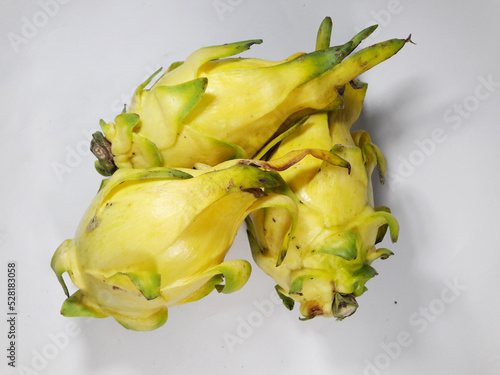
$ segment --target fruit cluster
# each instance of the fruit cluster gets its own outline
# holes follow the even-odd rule
[[[73,239],[64,241],[55,252],[51,265],[67,296],[60,312],[66,316],[112,317],[128,329],[153,330],[166,323],[168,307],[199,300],[215,289],[219,292],[230,293],[241,288],[250,277],[251,265],[247,260],[225,260],[240,226],[246,222],[249,243],[255,263],[277,282],[276,291],[290,310],[297,301],[304,320],[319,316],[342,319],[354,313],[358,306],[356,298],[366,290],[365,283],[376,274],[371,262],[391,256],[391,250],[376,247],[388,231],[393,242],[397,240],[399,225],[388,208],[374,205],[371,181],[371,173],[376,167],[382,183],[386,169],[385,157],[366,131],[350,131],[360,114],[367,87],[357,76],[397,53],[410,39],[388,40],[354,52],[358,45],[374,31],[376,26],[364,29],[343,45],[330,47],[332,20],[326,17],[319,28],[315,52],[295,54],[281,61],[234,57],[262,40],[253,40],[202,48],[189,55],[185,61],[174,63],[152,84],[159,71],[138,87],[129,106],[111,122],[100,121],[102,132],[95,132],[91,148],[97,158],[96,169],[106,178],[82,219]],[[70,296],[62,275],[67,272],[78,291]]]

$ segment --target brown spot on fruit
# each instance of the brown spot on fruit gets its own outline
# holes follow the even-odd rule
[[[245,189],[241,190],[252,194],[253,194],[255,198],[260,198],[264,196],[267,196],[267,193],[266,193],[262,190],[258,188],[247,188],[249,189]]]
[[[308,306],[308,312],[307,316],[309,319],[314,318],[314,317],[323,315],[323,311],[320,305],[316,303],[313,303]]]
[[[91,232],[93,230],[98,226],[99,222],[99,218],[96,216],[94,216],[87,226],[86,230],[88,231],[86,232]]]

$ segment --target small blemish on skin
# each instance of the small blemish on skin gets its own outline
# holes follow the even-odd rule
[[[104,159],[108,156],[107,155],[103,148],[99,146],[95,146],[92,151],[96,156],[99,159]]]
[[[321,306],[317,305],[314,305],[310,306],[308,310],[309,310],[308,318],[313,318],[315,317],[323,314],[323,310],[322,310]]]
[[[86,228],[87,232],[91,232],[93,230],[98,226],[99,222],[99,218],[96,216],[94,216],[92,220],[89,223]]]

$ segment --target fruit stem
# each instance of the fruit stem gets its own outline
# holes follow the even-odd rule
[[[337,320],[342,320],[347,317],[353,314],[358,309],[358,304],[354,296],[350,294],[343,295],[337,292],[334,294],[334,299],[332,308],[333,312],[333,316],[337,318]]]
[[[111,176],[117,169],[117,168],[114,162],[114,157],[111,148],[111,144],[100,131],[93,133],[90,148],[91,152],[96,156],[98,160],[95,165],[98,172],[102,175],[107,176]]]

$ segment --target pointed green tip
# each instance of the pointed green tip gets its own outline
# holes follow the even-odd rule
[[[291,298],[285,295],[282,291],[281,287],[278,284],[277,286],[276,284],[275,289],[278,295],[282,301],[285,307],[289,310],[293,310],[295,301]]]
[[[263,42],[263,40],[261,39],[255,39],[247,41],[245,46],[247,50],[248,49],[253,45],[256,44],[262,44]]]
[[[245,260],[228,260],[230,261],[225,261],[201,274],[200,277],[213,276],[220,276],[212,280],[216,282],[212,286],[220,293],[229,294],[241,289],[247,282],[250,276],[252,268],[249,262]],[[224,280],[224,284],[221,284],[222,280]]]
[[[215,288],[218,293],[222,293],[224,289],[225,285],[221,284],[218,284],[214,285]]]
[[[182,61],[176,61],[171,64],[167,70],[167,72],[169,72],[175,69],[180,66],[185,62]]]
[[[324,49],[329,48],[330,44],[332,30],[333,24],[332,19],[329,17],[325,17],[322,22],[318,31],[316,42],[316,50],[320,50]]]
[[[385,207],[377,207],[376,212],[367,220],[377,220],[380,218],[385,221],[385,223],[381,223],[380,226],[387,225],[390,233],[391,239],[393,243],[397,242],[399,234],[399,224],[397,220],[389,211],[385,211],[389,209]],[[386,229],[382,229],[378,235],[377,240],[381,241],[383,237],[379,237],[385,234]]]
[[[377,29],[378,25],[373,25],[364,29],[357,34],[352,38],[353,45],[353,49],[357,47],[363,40],[367,38]]]
[[[147,300],[152,300],[156,298],[160,295],[161,279],[161,275],[155,272],[143,271],[145,272],[131,272],[125,273],[135,286]]]
[[[223,46],[226,47],[232,48],[232,50],[229,54],[229,56],[232,55],[240,53],[250,49],[251,46],[255,44],[259,44],[263,43],[263,39],[251,39],[253,40],[248,40],[237,42],[224,44]],[[217,47],[223,47],[221,46],[214,46]]]
[[[163,68],[161,67],[157,70],[150,76],[144,82],[138,86],[135,92],[136,95],[140,93],[154,78],[156,76],[161,72]]]
[[[99,311],[85,303],[83,294],[80,290],[75,293],[66,299],[62,306],[61,311],[61,315],[68,317],[86,317],[103,318],[108,316]]]
[[[302,321],[307,321],[312,319],[316,316],[312,315],[314,316],[303,317],[299,317],[299,320]]]
[[[69,296],[69,292],[66,284],[64,280],[62,275],[66,272],[70,271],[71,269],[70,261],[69,256],[69,252],[73,249],[74,245],[74,241],[68,239],[63,242],[57,249],[54,254],[51,260],[51,267],[55,273],[57,278],[65,293],[68,298]]]

